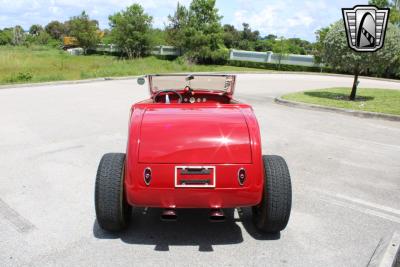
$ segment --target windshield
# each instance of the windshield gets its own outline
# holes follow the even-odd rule
[[[149,75],[150,88],[153,93],[162,90],[170,89],[175,90],[181,90],[188,86],[194,90],[199,90],[218,91],[232,93],[235,79],[235,75],[153,75],[155,76]]]

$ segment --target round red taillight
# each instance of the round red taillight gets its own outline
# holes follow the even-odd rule
[[[151,176],[151,170],[150,168],[146,168],[144,171],[144,181],[147,186],[149,185],[152,177]]]
[[[246,172],[244,168],[240,168],[242,169],[239,169],[238,174],[238,180],[240,185],[243,185],[246,178]]]

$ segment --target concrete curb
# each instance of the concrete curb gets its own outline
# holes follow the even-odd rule
[[[141,75],[137,75],[139,76],[133,76],[113,77],[107,77],[90,79],[76,80],[55,81],[49,82],[36,83],[18,84],[14,84],[0,85],[0,89],[10,89],[15,88],[32,87],[36,87],[58,85],[79,84],[97,82],[105,81],[120,80],[124,80],[135,79]]]
[[[400,121],[400,116],[398,115],[394,115],[372,112],[360,111],[338,108],[333,107],[329,107],[313,104],[309,104],[300,102],[296,102],[283,99],[279,97],[278,97],[274,99],[276,103],[292,107],[296,107],[300,108],[316,110],[327,111],[334,112],[347,115],[364,118],[368,118],[381,119],[393,121]]]
[[[308,75],[321,76],[342,77],[354,79],[354,75],[346,74],[331,73],[317,72],[311,72],[291,71],[282,71],[266,70],[264,71],[252,71],[232,72],[223,72],[226,73],[234,73],[255,74],[266,74],[264,73],[273,74],[299,74]],[[400,80],[396,79],[384,78],[377,77],[363,76],[359,76],[359,79],[365,79],[372,80],[389,82],[400,83]]]
[[[20,88],[25,87],[35,87],[53,85],[57,85],[76,84],[96,82],[114,80],[123,80],[134,79],[138,77],[143,76],[143,75],[130,76],[110,77],[105,77],[88,79],[78,80],[68,80],[62,81],[42,82],[34,83],[18,84],[14,84],[0,85],[0,89]],[[310,72],[282,71],[266,70],[264,71],[230,71],[208,72],[190,72],[193,73],[206,73],[225,74],[229,73],[236,74],[299,74],[308,75],[321,76],[344,77],[351,78],[354,76],[345,74],[325,73]],[[400,83],[400,80],[382,78],[363,76],[358,77],[360,78],[381,81]],[[175,74],[182,73],[188,73],[186,72],[179,72]]]
[[[395,231],[392,235],[381,239],[370,260],[367,266],[370,267],[400,267],[400,233]]]

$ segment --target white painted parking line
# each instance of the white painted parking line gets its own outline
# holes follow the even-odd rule
[[[2,217],[12,225],[17,231],[21,233],[25,233],[28,232],[34,228],[34,225],[25,218],[22,216],[1,199],[0,200],[0,216]]]
[[[312,190],[322,194],[325,195],[344,200],[359,204],[375,209],[391,213],[400,216],[400,210],[387,206],[381,204],[375,203],[361,199],[344,195],[345,194],[336,193],[318,189],[316,188],[312,188]]]
[[[379,205],[374,204],[373,206],[369,205],[370,207],[366,207],[365,203],[372,204],[372,203],[364,201],[358,200],[358,202],[354,201],[349,197],[342,198],[348,201],[343,201],[338,199],[331,195],[326,194],[319,197],[319,199],[328,203],[332,204],[346,208],[355,210],[362,213],[382,218],[400,224],[400,216],[392,215],[384,212],[390,210],[396,211],[398,215],[397,210],[382,206],[382,207],[386,208],[384,210],[379,208],[378,209]],[[375,208],[376,209],[369,208],[371,207]],[[393,211],[389,213],[394,213]]]
[[[372,208],[384,211],[395,214],[400,216],[400,210],[390,207],[375,203],[352,197],[343,195],[344,194],[335,194],[334,196],[338,198],[344,199],[349,201],[352,202],[367,206],[372,207]]]

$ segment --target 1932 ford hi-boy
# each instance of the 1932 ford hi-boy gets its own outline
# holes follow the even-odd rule
[[[284,229],[288,223],[291,207],[291,183],[288,168],[283,158],[279,156],[262,156],[260,130],[251,106],[232,99],[236,79],[235,75],[195,75],[150,75],[138,79],[138,84],[148,83],[151,95],[150,99],[134,104],[131,109],[128,138],[126,153],[111,153],[103,155],[98,168],[95,189],[95,204],[97,219],[101,228],[111,231],[117,231],[126,227],[131,215],[131,207],[155,207],[164,209],[161,216],[165,219],[175,219],[178,208],[210,208],[210,219],[217,221],[224,218],[223,208],[252,207],[253,219],[256,227],[262,231],[275,233]]]

